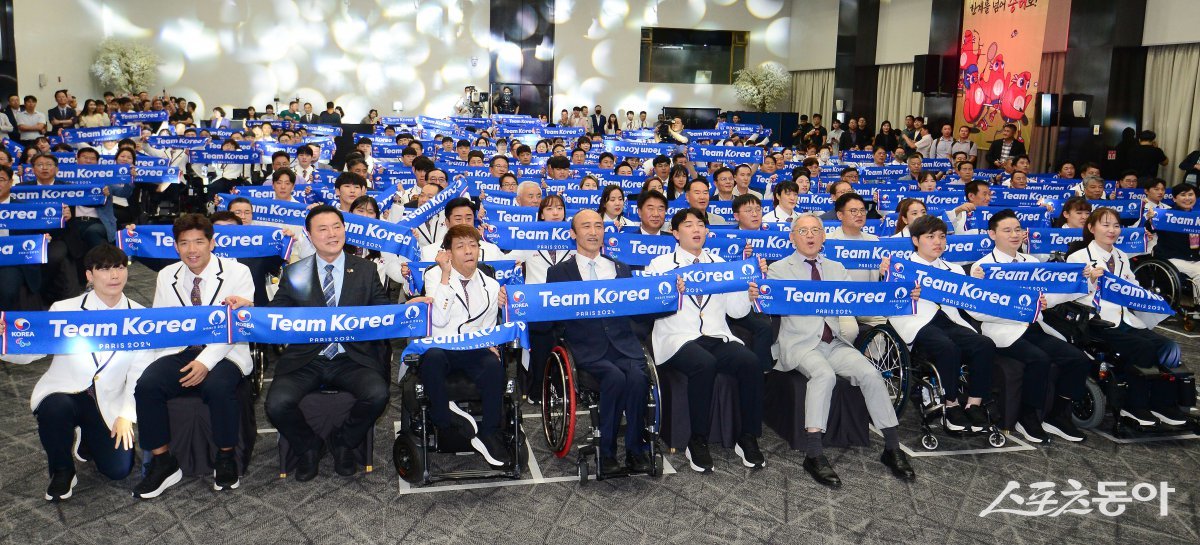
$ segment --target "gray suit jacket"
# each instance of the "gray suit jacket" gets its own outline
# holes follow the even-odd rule
[[[835,317],[790,315],[782,317],[777,343],[779,351],[778,363],[775,368],[784,371],[790,371],[796,369],[802,359],[819,344],[823,332],[822,321],[829,325],[835,337],[853,346],[853,339],[847,339],[842,335],[839,319]],[[767,279],[792,280],[811,280],[811,266],[805,262],[805,257],[797,252],[769,266]],[[826,259],[822,256],[819,263],[822,280],[833,281],[851,281],[846,270],[840,263]]]

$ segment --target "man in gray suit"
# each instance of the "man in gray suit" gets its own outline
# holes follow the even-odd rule
[[[828,420],[831,398],[837,376],[846,377],[860,388],[873,423],[885,436],[885,449],[880,459],[899,478],[909,481],[916,479],[906,455],[899,447],[897,429],[898,421],[885,384],[879,372],[853,345],[853,340],[842,336],[837,317],[789,315],[783,317],[778,337],[779,360],[775,368],[782,371],[798,370],[808,377],[805,405],[806,446],[803,467],[818,483],[836,488],[841,486],[841,481],[823,453],[822,437]],[[797,252],[769,266],[768,278],[782,280],[851,281],[847,271],[840,263],[826,259],[821,253],[825,237],[823,223],[816,214],[806,213],[793,222],[790,237]]]

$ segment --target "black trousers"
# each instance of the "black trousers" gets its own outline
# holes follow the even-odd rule
[[[52,238],[47,247],[47,263],[42,265],[42,276],[41,291],[42,299],[48,303],[73,297],[82,292],[77,270],[64,237],[60,236],[59,238]]]
[[[229,449],[237,446],[240,417],[240,410],[235,391],[243,376],[240,368],[226,358],[215,365],[200,384],[191,388],[185,388],[179,383],[182,376],[181,369],[196,358],[200,349],[189,349],[176,354],[160,358],[147,367],[139,379],[135,388],[135,398],[138,421],[139,443],[143,450],[150,451],[169,444],[170,434],[167,401],[190,391],[198,391],[209,409],[214,442],[219,449]]]
[[[1149,329],[1138,329],[1123,323],[1113,328],[1090,328],[1089,332],[1093,338],[1100,339],[1108,343],[1112,350],[1120,354],[1119,362],[1110,362],[1117,364],[1117,372],[1128,380],[1128,387],[1126,405],[1129,409],[1164,409],[1178,405],[1178,391],[1175,383],[1159,379],[1157,375],[1146,378],[1142,374],[1123,368],[1130,365],[1143,369],[1153,369],[1160,365],[1175,367],[1180,360],[1180,349],[1177,343]]]
[[[688,396],[692,434],[706,436],[710,427],[711,404],[716,372],[735,376],[738,382],[742,422],[741,433],[756,437],[761,436],[762,426],[764,377],[757,357],[747,348],[737,341],[724,341],[718,338],[703,336],[684,345],[662,365],[679,371],[688,377]]]
[[[943,311],[939,311],[931,321],[918,331],[913,343],[915,348],[919,349],[924,357],[932,361],[942,381],[942,387],[949,399],[958,400],[960,396],[960,370],[964,364],[968,367],[969,377],[967,393],[969,397],[978,397],[986,401],[990,398],[995,350],[994,342],[973,330],[953,322]]]
[[[481,397],[483,416],[478,433],[482,437],[498,432],[501,421],[505,383],[504,366],[497,356],[487,349],[455,351],[433,348],[421,355],[417,371],[430,403],[430,417],[436,427],[443,428],[449,426],[451,420],[446,379],[449,374],[456,371],[463,372],[475,385]]]
[[[746,330],[750,335],[750,340],[748,346],[758,359],[760,367],[763,373],[770,371],[775,365],[771,354],[771,348],[777,336],[770,316],[755,312],[751,312],[739,319],[727,318],[727,323],[732,327],[736,327]]]
[[[76,427],[80,428],[81,441],[101,474],[113,480],[123,480],[130,472],[134,462],[133,449],[114,448],[115,439],[110,436],[111,431],[103,419],[94,399],[87,394],[82,393],[56,393],[46,396],[39,404],[34,413],[37,419],[39,437],[46,453],[50,472],[74,468],[72,449]]]
[[[645,358],[629,358],[611,346],[601,360],[575,362],[577,370],[588,373],[598,381],[600,386],[599,414],[600,422],[600,452],[602,456],[615,456],[617,433],[623,411],[626,421],[625,446],[627,453],[639,452],[645,449],[641,437],[647,405],[647,389],[649,384],[645,369],[646,362]]]
[[[79,284],[83,286],[87,283],[83,268],[83,257],[93,248],[109,242],[107,232],[103,224],[98,218],[88,217],[77,217],[71,219],[67,225],[68,236],[74,238],[77,242],[78,247],[72,256],[76,269]]]
[[[1084,384],[1090,370],[1091,362],[1081,350],[1062,340],[1045,333],[1038,324],[1031,324],[1020,338],[1008,347],[996,349],[996,353],[1023,362],[1024,368],[1021,397],[1023,406],[1035,409],[1040,409],[1045,406],[1051,364],[1057,364],[1058,374],[1052,390],[1057,395],[1074,400],[1082,398],[1085,388]]]
[[[555,344],[555,336],[553,330],[539,331],[530,329],[529,336],[530,340],[529,365],[528,371],[525,375],[525,391],[528,398],[537,400],[541,398],[546,363]]]
[[[301,453],[319,446],[319,439],[307,422],[298,405],[304,397],[325,387],[350,393],[356,401],[340,430],[340,439],[348,449],[357,447],[371,430],[374,423],[387,408],[389,394],[387,377],[377,371],[358,364],[343,354],[329,360],[319,356],[308,364],[285,375],[274,375],[265,403],[266,414],[282,436]]]

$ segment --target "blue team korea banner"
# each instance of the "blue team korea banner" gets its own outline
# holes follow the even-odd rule
[[[491,267],[495,273],[494,278],[500,286],[514,285],[521,285],[525,283],[523,270],[515,260],[497,260],[481,262]],[[421,293],[425,290],[424,273],[432,267],[438,266],[436,262],[426,262],[414,261],[408,263],[409,273],[404,276],[410,293]]]
[[[672,235],[645,235],[634,233],[612,233],[605,236],[604,253],[614,259],[636,267],[646,267],[655,257],[673,252],[677,246],[677,242]]]
[[[915,312],[915,303],[911,296],[911,285],[901,282],[869,282],[790,280],[766,279],[759,282],[759,295],[754,304],[757,311],[766,314],[781,315],[836,316],[883,316],[910,315]]]
[[[1200,234],[1200,212],[1169,209],[1158,209],[1154,211],[1155,217],[1151,220],[1154,229],[1160,231],[1185,233],[1190,235],[1195,234]]]
[[[247,199],[251,204],[253,217],[256,221],[289,225],[303,226],[307,215],[307,206],[301,203],[281,201],[273,199],[262,199],[246,197],[241,197]],[[219,204],[218,209],[227,210],[229,201],[242,196],[231,194],[218,194]]]
[[[134,172],[134,182],[138,183],[159,184],[163,183],[172,184],[180,182],[180,172],[178,168],[166,166],[154,166],[148,167],[138,166]]]
[[[297,125],[299,129],[304,129],[309,135],[330,136],[341,136],[342,132],[341,127],[328,125],[312,124],[301,124],[303,123]]]
[[[569,138],[574,139],[584,135],[584,127],[539,127],[536,132],[544,138]]]
[[[1047,209],[1038,206],[1024,207],[987,206],[989,207],[978,207],[969,215],[966,228],[984,231],[988,230],[988,223],[993,215],[1004,210],[1010,210],[1015,213],[1022,226],[1026,228],[1049,227],[1049,219]]]
[[[391,253],[409,260],[416,259],[419,253],[419,248],[413,235],[412,229],[400,224],[353,214],[344,215],[346,244],[365,249]]]
[[[1078,263],[1011,262],[1002,264],[998,263],[982,263],[978,264],[984,273],[984,279],[1002,281],[1018,282],[1022,285],[1043,293],[1080,294],[1088,293],[1088,282],[1083,273],[1086,264]]]
[[[190,151],[191,162],[199,164],[259,164],[262,160],[262,153],[256,149],[238,150],[226,150],[202,148]]]
[[[115,122],[120,125],[134,123],[146,123],[167,122],[169,117],[165,110],[147,110],[149,111],[131,112],[114,112],[113,117]]]
[[[431,332],[429,321],[429,306],[426,302],[417,304],[338,307],[246,307],[232,311],[232,342],[256,342],[272,344],[306,344],[340,342],[355,342],[402,338],[427,337]]]
[[[1049,254],[1053,252],[1067,252],[1069,245],[1083,239],[1083,229],[1059,228],[1039,228],[1029,230],[1029,250],[1031,254]],[[1147,253],[1146,240],[1143,230],[1139,228],[1128,228],[1122,230],[1121,234],[1116,242],[1115,247],[1129,254],[1138,254]]]
[[[727,137],[729,133],[727,131],[716,129],[683,129],[683,135],[693,140],[721,140]]]
[[[48,260],[47,247],[49,235],[45,234],[33,234],[31,235],[14,235],[0,237],[0,266],[12,266],[46,264]]]
[[[152,349],[224,343],[230,342],[229,308],[220,306],[187,306],[123,310],[34,312],[0,312],[0,320],[6,325],[0,352],[7,354],[74,354],[95,352]]]
[[[73,184],[69,185],[50,185],[46,186],[24,185],[12,187],[11,193],[15,200],[22,202],[56,203],[70,205],[96,206],[104,204],[106,198],[103,192],[105,186],[100,184]]]
[[[1140,217],[1143,209],[1144,203],[1141,199],[1131,199],[1117,200],[1088,200],[1094,210],[1101,207],[1111,208],[1117,211],[1121,219],[1136,219]]]
[[[496,326],[474,332],[445,336],[435,336],[411,340],[401,355],[401,360],[410,355],[420,355],[432,348],[438,348],[450,351],[462,351],[473,350],[505,345],[517,341],[520,347],[525,348],[529,346],[528,332],[526,322],[507,322]]]
[[[521,222],[517,223],[499,222],[489,224],[485,233],[485,238],[503,250],[575,250],[575,240],[570,236],[571,226],[570,222],[543,222]]]
[[[13,230],[29,230],[33,231],[40,230],[59,229],[63,227],[64,223],[61,206],[53,203],[10,203],[0,205],[0,229]]]
[[[743,240],[751,246],[754,257],[762,257],[769,261],[775,261],[783,259],[794,252],[795,248],[790,239],[790,231],[768,230],[751,231],[747,230],[720,230],[718,234],[725,237]]]
[[[481,217],[487,219],[489,223],[493,222],[514,223],[532,223],[536,221],[537,211],[537,207],[524,207],[488,202],[482,208]]]
[[[925,300],[995,317],[1023,322],[1034,322],[1040,313],[1039,293],[1032,289],[1014,287],[1006,282],[982,280],[942,269],[919,264],[908,260],[898,259],[891,262],[886,280],[890,282],[901,282],[911,285],[915,284],[921,287],[920,297]]]
[[[704,263],[686,266],[667,272],[663,276],[669,277],[682,276],[685,282],[685,288],[682,295],[710,295],[746,291],[750,282],[759,282],[763,276],[757,259],[747,259],[738,261],[729,261],[718,263]]]
[[[690,160],[694,162],[720,162],[730,164],[745,164],[762,163],[764,150],[760,147],[742,146],[721,146],[689,145],[688,150]]]
[[[745,136],[763,132],[763,126],[756,124],[740,124],[725,122],[717,124],[717,130],[721,130],[740,135]]]
[[[281,229],[275,227],[251,225],[215,225],[214,230],[214,255],[232,259],[244,258],[275,257],[289,259],[294,237],[286,236]],[[171,225],[140,225],[135,227],[131,235],[127,229],[120,229],[117,234],[117,246],[132,257],[163,259],[178,259],[180,254],[175,250]]]
[[[910,237],[888,237],[875,241],[826,239],[823,254],[829,259],[839,262],[848,270],[878,270],[881,260],[885,257],[908,259],[914,252]],[[986,235],[952,235],[947,237],[947,245],[942,259],[948,262],[967,263],[976,261],[993,249],[995,243]]]
[[[100,164],[90,165],[76,164],[60,168],[56,177],[57,181],[73,184],[123,184],[132,182],[132,170],[130,164],[118,164],[104,165]]]
[[[630,157],[651,158],[661,155],[670,156],[674,151],[676,147],[672,144],[663,144],[639,142],[619,141],[614,141],[607,147],[608,151],[619,157]]]
[[[117,141],[128,138],[133,139],[141,138],[141,128],[133,125],[118,125],[103,127],[68,129],[62,129],[61,134],[64,143],[73,144],[110,141]]]
[[[172,136],[150,136],[147,140],[147,144],[152,147],[158,149],[178,149],[193,150],[202,148],[206,146],[208,142],[208,138],[198,137]]]
[[[446,204],[454,198],[467,195],[466,191],[468,186],[467,181],[462,179],[457,179],[445,189],[440,192],[396,224],[410,231],[424,224],[430,219],[444,210]]]
[[[505,308],[506,321],[541,322],[650,314],[678,311],[679,297],[673,277],[656,276],[614,279],[610,280],[590,280],[531,285],[507,289],[507,300]]]
[[[1157,314],[1174,315],[1175,311],[1161,296],[1138,285],[1106,271],[1099,280],[1096,299],[1106,301],[1126,308],[1133,311]]]

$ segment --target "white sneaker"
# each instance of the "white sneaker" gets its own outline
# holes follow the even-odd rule
[[[1168,416],[1157,411],[1150,410],[1150,414],[1154,416],[1158,421],[1164,424],[1174,426],[1181,426],[1187,424],[1187,420],[1182,420]]]
[[[1129,411],[1124,409],[1122,409],[1119,414],[1121,418],[1127,418],[1134,421],[1139,425],[1144,426],[1153,426],[1157,424],[1157,422],[1153,420],[1148,420],[1144,417],[1140,417]]]
[[[80,427],[75,427],[75,436],[72,448],[72,454],[75,460],[82,463],[88,462],[89,460],[81,454],[80,449],[82,442],[82,433]]]
[[[469,425],[472,431],[472,435],[478,434],[478,426],[473,416],[472,416],[454,402],[450,401],[448,405],[451,412],[463,418]]]

